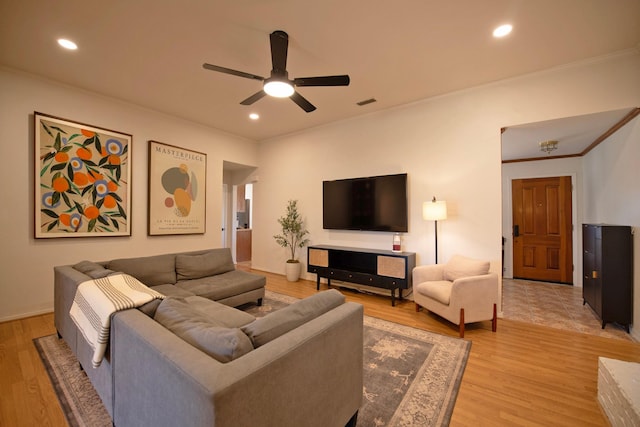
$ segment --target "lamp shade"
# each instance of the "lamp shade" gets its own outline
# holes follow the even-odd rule
[[[437,221],[447,219],[447,208],[446,201],[436,201],[434,197],[434,201],[423,202],[423,220]]]

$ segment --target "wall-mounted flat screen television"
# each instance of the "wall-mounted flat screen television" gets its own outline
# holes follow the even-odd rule
[[[408,232],[407,173],[401,174],[323,181],[323,229]]]

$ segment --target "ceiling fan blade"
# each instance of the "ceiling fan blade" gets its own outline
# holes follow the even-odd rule
[[[299,106],[305,111],[308,113],[313,111],[317,108],[296,91],[290,98]]]
[[[272,71],[276,74],[285,73],[286,69],[288,46],[288,36],[286,32],[278,30],[270,34],[271,51],[272,61]]]
[[[206,63],[204,63],[203,68],[210,70],[228,74],[251,79],[263,81],[266,79],[260,76],[231,69],[227,68]]]
[[[293,80],[294,85],[299,86],[348,86],[350,82],[350,79],[348,75],[339,75],[335,76],[309,77],[297,78]]]
[[[264,90],[260,90],[260,91],[252,95],[240,103],[242,105],[250,105],[254,103],[262,98],[266,95],[266,91],[265,93]]]

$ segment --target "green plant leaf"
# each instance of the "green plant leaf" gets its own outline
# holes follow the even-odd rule
[[[71,200],[69,198],[65,193],[61,193],[63,199],[66,205],[70,207],[71,209],[72,205]]]
[[[47,228],[47,231],[51,231],[52,229],[58,225],[58,220],[54,220],[56,221],[51,222]]]
[[[95,146],[98,153],[102,153],[102,147],[100,139],[97,133],[95,136]]]
[[[56,171],[64,169],[67,165],[66,163],[57,163],[51,167],[51,172]]]
[[[60,151],[62,143],[61,145],[61,141],[60,135],[59,131],[56,135],[54,145],[54,149],[57,151],[55,152]]]
[[[53,138],[53,134],[52,133],[46,124],[42,121],[41,122],[42,126],[47,133]]]
[[[51,125],[53,126],[50,126],[52,130],[53,129],[57,131],[66,135],[68,133],[59,127],[55,126]]]
[[[96,223],[96,219],[91,219],[88,224],[88,228],[87,230],[88,232],[92,232],[95,227]]]
[[[58,219],[58,214],[51,210],[47,209],[41,209],[41,212],[47,215],[52,218],[57,219]]]

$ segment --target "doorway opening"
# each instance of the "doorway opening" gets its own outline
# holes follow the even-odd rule
[[[223,161],[222,214],[223,221],[221,241],[223,246],[230,248],[235,263],[248,264],[251,260],[254,206],[253,197],[257,180],[256,172],[257,168],[252,166]]]

